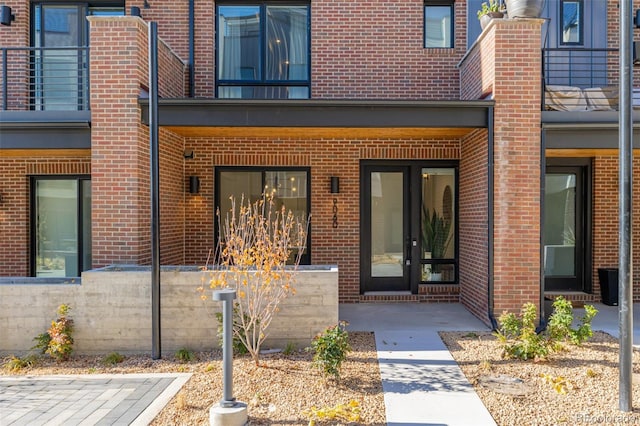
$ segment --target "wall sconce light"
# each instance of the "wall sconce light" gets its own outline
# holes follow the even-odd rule
[[[340,192],[339,189],[339,177],[333,176],[330,179],[330,193],[334,194],[338,194]]]
[[[185,149],[183,155],[185,160],[186,159],[194,159],[194,151],[191,149]]]
[[[339,177],[333,175],[330,179],[330,194],[339,194]],[[337,229],[338,225],[338,219],[337,215],[338,211],[337,202],[337,198],[333,198],[333,210],[332,227]]]
[[[143,6],[145,10],[146,9],[152,8],[151,7],[147,0],[144,0]]]
[[[640,9],[639,9],[637,10],[636,11],[634,19],[633,17],[633,22],[636,28],[640,28]]]
[[[142,17],[141,16],[141,10],[140,8],[136,6],[132,6],[130,9],[130,16]]]
[[[15,21],[15,14],[12,13],[12,9],[8,6],[4,5],[0,7],[0,24],[7,26],[10,26],[12,21]]]
[[[200,189],[200,180],[198,176],[190,176],[189,179],[189,192],[192,194],[198,194]]]

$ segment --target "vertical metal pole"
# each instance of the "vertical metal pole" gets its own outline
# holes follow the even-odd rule
[[[8,81],[7,61],[8,53],[6,48],[2,50],[3,72],[3,110],[8,110],[8,92],[7,94],[8,86]]]
[[[220,407],[233,407],[237,404],[233,394],[233,305],[233,301],[236,297],[236,290],[226,289],[224,290],[218,290],[213,292],[213,299],[219,301],[223,301],[223,397],[220,403]]]
[[[158,69],[157,46],[157,22],[149,22],[148,46],[149,54],[149,122],[151,175],[150,179],[151,197],[151,253],[152,275],[151,279],[152,307],[152,359],[161,359],[160,278],[160,252],[159,219],[159,153],[158,130]]]
[[[624,412],[632,412],[632,392],[631,388],[632,376],[633,325],[632,302],[632,263],[633,259],[631,231],[632,215],[632,202],[633,148],[632,142],[633,124],[633,111],[631,101],[632,77],[632,65],[631,60],[633,33],[632,24],[632,1],[622,0],[620,4],[620,20],[621,24],[620,41],[620,91],[619,126],[619,278],[619,330],[620,334],[619,371],[619,409]]]

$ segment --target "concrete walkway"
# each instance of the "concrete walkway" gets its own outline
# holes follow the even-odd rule
[[[489,329],[459,304],[353,304],[340,306],[340,319],[349,322],[348,329],[354,331],[374,331],[381,374],[388,425],[446,425],[450,426],[465,425],[495,425],[494,421],[438,335],[438,331],[480,331]]]

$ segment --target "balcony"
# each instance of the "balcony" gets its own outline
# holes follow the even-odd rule
[[[613,111],[618,109],[618,49],[549,48],[542,51],[543,57],[543,74],[542,111]]]
[[[29,47],[5,47],[0,49],[1,56],[2,82],[1,92],[2,96],[1,111],[89,111],[89,47],[49,47],[45,48]]]

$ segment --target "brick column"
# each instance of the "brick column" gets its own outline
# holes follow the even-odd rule
[[[92,197],[93,267],[116,263],[144,264],[150,262],[149,177],[149,152],[147,130],[140,123],[140,111],[138,100],[142,82],[146,82],[147,29],[142,20],[133,17],[89,18],[91,27],[90,57],[92,129]]]
[[[540,254],[541,140],[540,124],[541,110],[541,32],[542,20],[513,19],[496,22],[495,29],[493,97],[495,101],[494,154],[495,185],[494,192],[494,248],[494,308],[497,316],[504,310],[519,310],[524,302],[539,303],[541,272]]]

